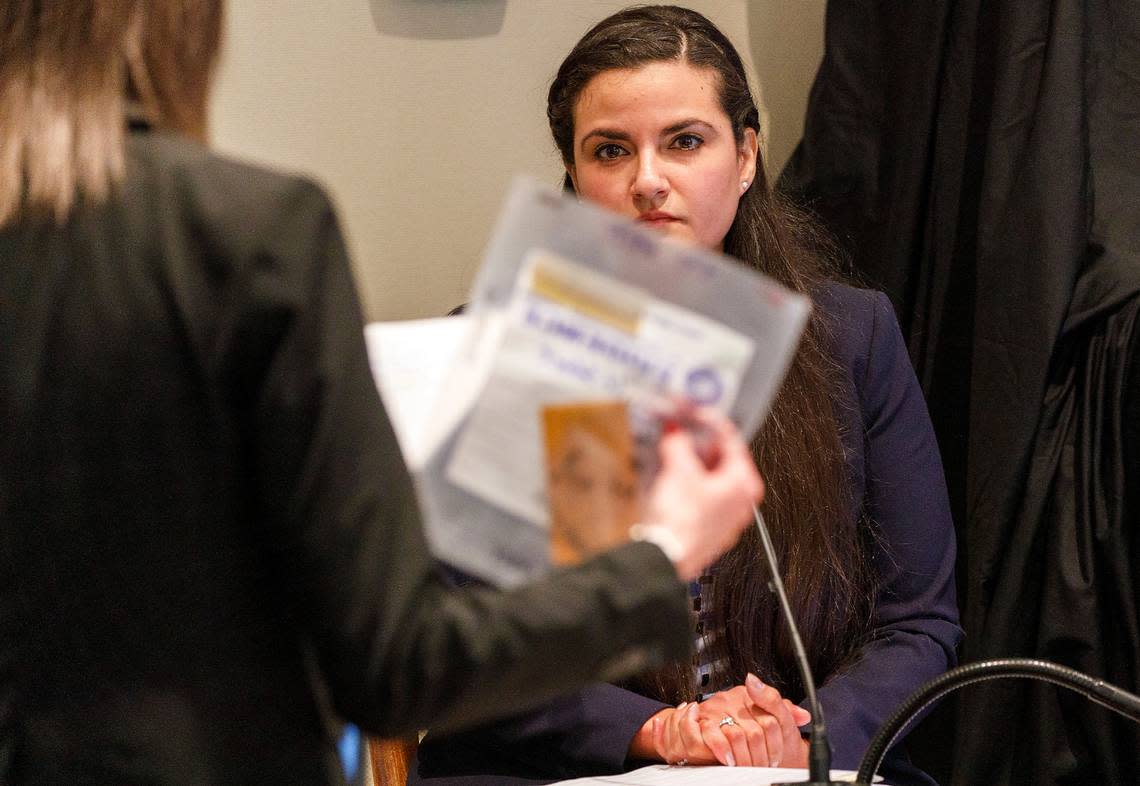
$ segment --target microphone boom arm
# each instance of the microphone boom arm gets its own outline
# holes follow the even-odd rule
[[[870,743],[862,759],[856,780],[856,784],[869,784],[877,771],[888,749],[915,718],[928,707],[955,690],[966,685],[1003,678],[1021,678],[1041,680],[1080,693],[1092,701],[1118,713],[1135,722],[1140,722],[1140,697],[1130,693],[1099,679],[1091,677],[1068,667],[1039,659],[1010,658],[983,661],[967,664],[948,671],[917,688],[885,722]]]

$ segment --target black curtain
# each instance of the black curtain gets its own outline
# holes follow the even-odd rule
[[[810,97],[803,140],[780,178],[780,187],[815,211],[849,249],[856,278],[891,295],[939,436],[959,536],[959,599],[967,632],[962,659],[1030,655],[1061,662],[1137,693],[1140,674],[1140,572],[1137,525],[1140,520],[1140,40],[1140,1],[1130,0],[831,0],[827,10],[825,55]],[[953,784],[1140,783],[1139,727],[1051,686],[1006,682],[969,687],[917,739],[916,758]]]

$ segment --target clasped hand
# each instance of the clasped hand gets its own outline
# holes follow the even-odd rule
[[[766,685],[749,673],[744,685],[718,692],[701,702],[687,703],[663,710],[650,718],[635,737],[631,753],[640,758],[655,758],[669,763],[704,764],[721,764],[729,766],[805,767],[807,762],[807,741],[802,738],[798,727],[810,721],[810,713],[786,700],[775,688]],[[651,740],[651,751],[646,749],[646,740]]]

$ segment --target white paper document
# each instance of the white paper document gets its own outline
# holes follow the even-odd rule
[[[578,786],[762,786],[768,784],[803,781],[807,780],[807,771],[803,769],[712,766],[708,767],[652,765],[628,773],[590,777],[561,781],[554,785],[571,784]],[[851,771],[831,770],[832,780],[853,782],[856,774]]]
[[[406,462],[413,471],[421,469],[431,450],[431,424],[438,421],[444,408],[454,404],[455,396],[443,396],[444,384],[470,339],[472,328],[471,319],[462,316],[444,318],[372,323],[365,326],[365,338],[371,370]],[[464,409],[461,403],[456,407],[461,414]]]

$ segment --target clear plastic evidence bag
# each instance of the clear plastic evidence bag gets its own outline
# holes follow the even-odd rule
[[[810,311],[810,301],[726,257],[669,240],[661,234],[565,196],[528,178],[517,178],[509,194],[473,287],[462,345],[452,358],[425,426],[425,455],[413,467],[432,549],[441,560],[492,583],[510,586],[542,573],[553,564],[573,562],[625,539],[653,475],[661,424],[684,402],[725,412],[747,436],[759,427],[784,375]]]

